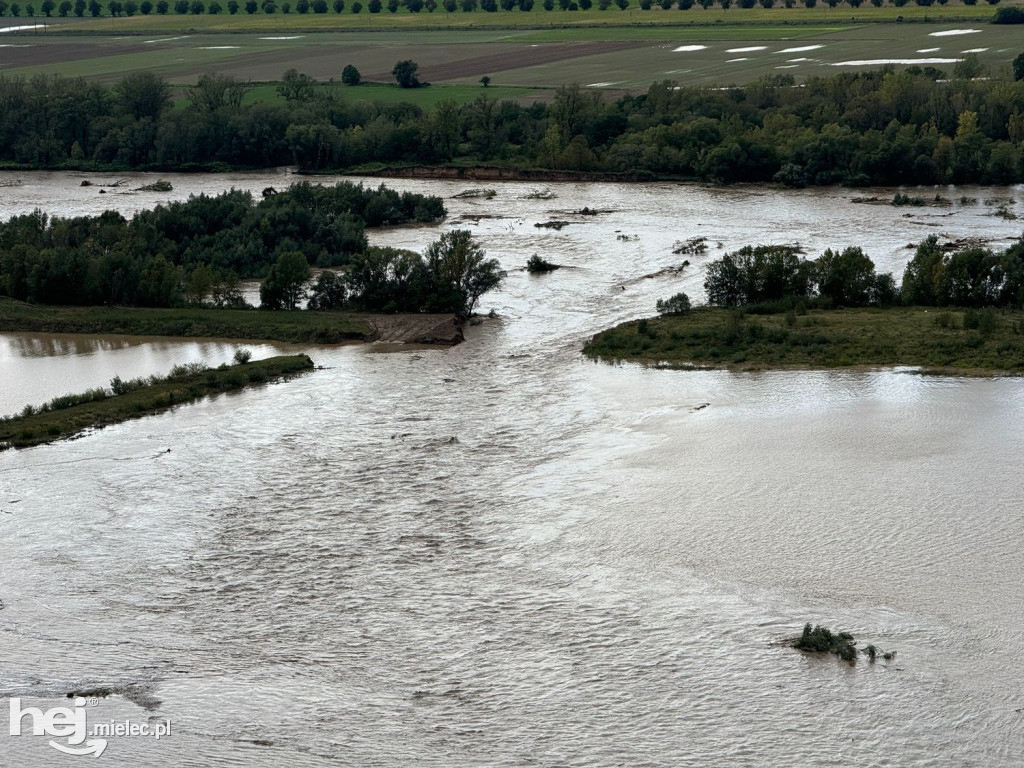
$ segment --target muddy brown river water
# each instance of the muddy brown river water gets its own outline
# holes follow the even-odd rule
[[[1024,382],[1014,379],[923,377],[899,370],[750,373],[661,371],[586,362],[578,352],[588,335],[621,321],[653,313],[654,301],[682,289],[699,298],[703,263],[747,242],[800,242],[813,257],[826,246],[862,245],[881,268],[899,271],[912,252],[904,246],[934,232],[949,238],[985,237],[1004,247],[1023,227],[993,214],[996,199],[1024,216],[1024,188],[937,190],[961,205],[913,209],[851,203],[850,198],[894,190],[775,190],[674,185],[551,184],[551,200],[523,199],[538,185],[493,183],[494,199],[451,199],[444,224],[372,232],[374,243],[421,248],[442,229],[468,225],[509,272],[504,286],[482,302],[498,316],[471,327],[460,347],[381,353],[371,346],[301,347],[221,341],[0,334],[0,413],[127,375],[164,371],[177,362],[228,360],[239,345],[263,356],[303,348],[325,369],[283,384],[220,397],[53,445],[0,454],[0,697],[43,709],[69,705],[68,691],[108,687],[114,694],[84,706],[89,723],[171,721],[171,735],[111,737],[98,764],[122,766],[1019,766],[1024,764],[1024,478]],[[116,207],[127,212],[191,192],[287,185],[286,173],[171,177],[174,193],[99,194],[73,174],[0,174],[2,216],[38,207],[67,215]],[[874,664],[808,657],[780,645],[807,620],[842,629],[899,655]],[[0,708],[0,766],[36,768],[79,763],[30,733],[12,737]],[[712,248],[680,277],[643,277],[678,263],[673,241],[708,236]],[[389,180],[389,186],[451,196],[471,183]],[[532,277],[520,268],[533,252],[573,268]],[[573,222],[559,232],[534,227],[551,218]],[[585,205],[611,212],[586,218],[571,214]]]

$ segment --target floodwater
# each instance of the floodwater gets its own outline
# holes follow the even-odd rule
[[[103,686],[116,692],[85,708],[89,723],[172,721],[170,737],[111,736],[102,762],[121,766],[1018,766],[1024,763],[1024,513],[1024,387],[1020,380],[925,377],[894,370],[750,373],[662,371],[585,362],[578,351],[589,334],[620,321],[652,313],[654,301],[681,289],[699,298],[702,263],[747,242],[800,242],[813,257],[826,246],[862,245],[882,268],[899,270],[923,235],[990,238],[1003,247],[1020,223],[993,216],[995,199],[1024,214],[1024,189],[940,189],[952,207],[912,209],[850,203],[850,198],[894,191],[724,189],[676,185],[552,184],[553,200],[522,199],[538,186],[393,180],[393,187],[450,195],[472,186],[494,187],[495,198],[448,200],[451,216],[439,227],[406,227],[372,233],[375,243],[421,248],[441,229],[468,225],[509,272],[505,285],[482,302],[498,316],[471,328],[460,347],[381,354],[366,346],[308,349],[326,370],[105,429],[74,441],[0,455],[0,694],[46,710],[71,691]],[[178,361],[228,359],[236,345],[218,341],[94,339],[19,334],[0,336],[0,411],[123,376],[165,370]],[[34,174],[0,191],[3,215],[39,206],[66,214],[149,205],[160,195],[98,195],[69,174]],[[820,622],[899,654],[889,663],[807,657],[780,644],[807,621]],[[0,765],[35,767],[76,764],[38,735],[9,736],[0,719]],[[287,184],[284,174],[171,177],[176,195]],[[681,276],[643,277],[677,263],[673,241],[707,236],[712,248]],[[571,267],[541,277],[520,269],[532,252]],[[533,227],[548,219],[573,222],[559,231]],[[609,211],[590,218],[571,214],[585,205]],[[264,356],[278,345],[246,345]]]

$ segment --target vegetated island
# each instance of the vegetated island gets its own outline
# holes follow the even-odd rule
[[[843,632],[833,632],[827,628],[819,625],[813,626],[808,622],[799,637],[792,639],[789,643],[793,648],[808,653],[833,654],[852,665],[856,660],[858,651],[868,657],[869,661],[873,664],[879,656],[888,661],[896,657],[896,651],[884,651],[871,643],[862,649],[856,648],[856,641],[851,633]]]
[[[294,376],[314,369],[313,361],[306,355],[280,356],[249,363],[248,353],[241,350],[236,355],[236,365],[211,369],[197,363],[175,366],[167,376],[154,376],[125,380],[115,377],[108,388],[97,388],[78,394],[60,396],[41,406],[26,406],[20,414],[0,419],[0,449],[27,447],[75,436],[87,430],[167,410],[177,405],[194,401],[209,395],[236,390]]]
[[[330,187],[301,182],[280,193],[269,188],[258,202],[250,193],[234,190],[215,196],[200,195],[137,213],[131,220],[112,210],[96,216],[57,218],[38,211],[0,223],[0,298],[0,331],[27,331],[220,337],[322,343],[378,339],[452,344],[461,340],[462,321],[471,315],[481,295],[499,284],[502,274],[496,260],[489,259],[467,230],[446,231],[421,254],[410,250],[370,247],[365,228],[410,222],[435,223],[446,214],[441,198],[341,182]],[[259,311],[244,300],[240,287],[241,278],[261,278]],[[322,268],[313,281],[313,266]]]
[[[685,293],[657,303],[662,316],[625,323],[592,337],[583,349],[586,356],[611,361],[635,361],[669,367],[722,367],[735,370],[899,366],[916,366],[926,373],[952,373],[965,375],[1024,374],[1024,238],[1001,253],[974,246],[948,253],[932,235],[918,246],[916,254],[907,266],[899,290],[890,274],[876,275],[872,261],[858,248],[826,252],[817,260],[807,261],[790,246],[748,246],[707,265],[705,285],[709,306],[690,309]]]

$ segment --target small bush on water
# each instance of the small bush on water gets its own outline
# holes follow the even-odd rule
[[[854,663],[858,652],[856,642],[851,634],[844,632],[835,633],[824,627],[807,623],[804,627],[801,636],[792,641],[792,647],[808,653],[828,653],[836,655],[847,662]],[[880,654],[886,660],[890,660],[896,656],[896,651],[886,652],[872,644],[860,650],[873,663]]]
[[[245,349],[239,349],[235,351],[233,358],[236,364],[247,364],[251,360],[252,356],[251,350]]]
[[[800,637],[793,642],[793,647],[799,650],[812,653],[832,653],[847,661],[855,660],[857,651],[853,636],[844,632],[834,633],[827,628],[816,625],[812,628],[812,624],[806,623]]]
[[[532,274],[551,272],[560,268],[560,265],[549,262],[535,254],[527,261],[526,267],[528,272]]]

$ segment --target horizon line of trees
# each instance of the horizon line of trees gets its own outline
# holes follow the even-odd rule
[[[327,267],[347,264],[368,250],[365,228],[410,222],[434,222],[446,215],[441,199],[382,187],[371,189],[345,181],[329,187],[299,181],[283,192],[268,189],[257,203],[249,192],[233,190],[214,196],[200,195],[137,213],[131,220],[112,210],[96,216],[58,218],[38,210],[0,223],[0,294],[31,303],[71,305],[107,305],[168,307],[209,302],[218,307],[243,307],[238,279],[271,275],[283,253],[295,255],[306,265]]]
[[[276,14],[325,14],[332,10],[336,15],[345,12],[379,14],[385,10],[393,14],[403,9],[411,13],[434,12],[440,8],[447,13],[462,12],[533,11],[536,0],[409,0],[368,0],[365,4],[357,0],[313,0],[257,0],[137,0],[41,0],[37,7],[34,2],[23,3],[0,0],[0,16],[53,17],[131,17],[137,15],[161,15]],[[734,7],[742,9],[783,7],[788,9],[801,6],[814,9],[820,0],[637,0],[636,7],[646,12],[653,9],[686,11],[694,8],[709,9],[717,5],[724,10]],[[578,11],[596,8],[602,11],[615,7],[623,11],[631,8],[632,0],[561,0],[543,0],[537,5],[544,10]],[[834,8],[845,3],[856,10],[866,0],[821,0],[821,5]],[[867,0],[872,6],[881,7],[887,3],[895,7],[905,7],[911,0]],[[917,6],[947,5],[950,0],[912,0]],[[1003,18],[997,15],[994,23],[1021,23],[1010,17]],[[964,6],[976,6],[979,0],[960,0]],[[997,5],[1001,0],[983,0],[990,5]]]
[[[738,307],[790,308],[794,302],[809,302],[822,308],[902,305],[974,308],[1024,308],[1024,236],[1003,251],[976,246],[953,250],[944,249],[934,234],[918,244],[914,257],[906,265],[899,287],[891,273],[877,273],[873,261],[858,247],[848,247],[840,251],[828,249],[816,260],[802,258],[797,247],[772,245],[746,246],[709,263],[706,269],[704,285],[709,306]],[[659,311],[678,313],[689,308],[688,300],[682,310],[679,303],[659,302]]]
[[[1024,181],[1024,58],[1019,57],[1012,70],[987,79],[975,54],[968,54],[951,77],[939,69],[911,67],[810,77],[798,85],[791,75],[769,75],[747,86],[710,89],[683,86],[670,79],[653,84],[642,94],[605,101],[601,92],[574,84],[557,89],[550,103],[521,104],[491,98],[485,88],[471,104],[444,99],[428,109],[406,102],[384,104],[352,99],[359,90],[321,83],[291,69],[278,86],[281,103],[243,103],[249,84],[222,74],[205,74],[188,91],[189,107],[173,108],[169,83],[152,73],[132,73],[111,88],[73,78],[40,75],[31,79],[0,77],[0,162],[33,168],[148,169],[172,170],[247,168],[294,164],[307,171],[345,170],[370,163],[399,164],[481,163],[512,167],[701,179],[716,182],[775,182],[787,185],[884,185],[966,183],[1006,184]]]

